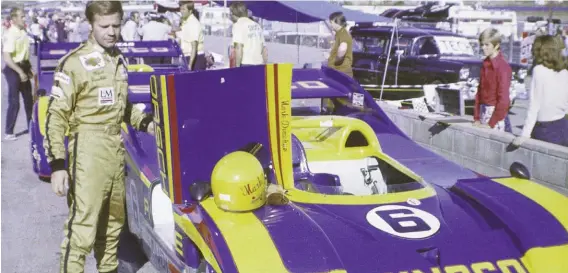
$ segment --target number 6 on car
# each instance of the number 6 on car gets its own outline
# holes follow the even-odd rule
[[[404,238],[413,239],[419,239],[426,238],[435,234],[440,228],[440,221],[433,215],[425,211],[415,208],[397,205],[386,205],[375,208],[368,212],[366,218],[369,223],[378,229],[389,234]]]

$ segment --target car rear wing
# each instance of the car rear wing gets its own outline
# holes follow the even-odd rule
[[[122,53],[127,59],[132,58],[159,57],[172,58],[177,58],[183,56],[182,51],[177,42],[170,40],[163,41],[149,41],[123,42],[117,43],[117,47],[121,50]],[[55,68],[58,60],[74,49],[78,47],[81,43],[40,43],[38,47],[38,67],[40,72],[46,72],[53,71]]]

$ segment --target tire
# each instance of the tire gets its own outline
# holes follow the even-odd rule
[[[130,232],[127,221],[125,221],[125,224],[120,236],[119,240],[118,253],[118,257],[119,265],[117,271],[119,273],[137,273],[148,261],[148,259],[144,253],[142,248],[141,243],[137,237]]]

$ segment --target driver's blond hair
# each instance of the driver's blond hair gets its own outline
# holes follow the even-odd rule
[[[480,44],[489,43],[496,47],[500,46],[502,40],[502,36],[500,32],[497,29],[493,28],[487,28],[480,34],[479,39]]]
[[[101,16],[114,14],[118,12],[122,21],[124,13],[121,1],[106,1],[92,0],[87,3],[85,11],[85,15],[91,25],[94,21],[95,14]]]

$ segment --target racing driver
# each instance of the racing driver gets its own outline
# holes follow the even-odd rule
[[[120,52],[115,46],[120,34],[123,11],[121,1],[89,1],[86,7],[85,14],[93,30],[88,40],[59,60],[54,79],[46,120],[46,136],[44,145],[49,163],[52,169],[51,181],[53,191],[59,196],[67,195],[69,214],[64,226],[64,238],[61,248],[60,272],[84,272],[85,257],[93,249],[99,272],[117,272],[118,263],[117,256],[118,239],[125,220],[124,157],[125,153],[120,134],[120,128],[123,121],[130,124],[138,130],[148,132],[153,135],[154,124],[151,115],[146,115],[127,101],[127,71],[124,59]],[[69,164],[67,169],[65,162],[66,151],[63,141],[68,129]]]

